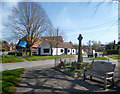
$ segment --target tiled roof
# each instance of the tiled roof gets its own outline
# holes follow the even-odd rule
[[[42,39],[49,40],[54,40],[63,42],[63,40],[62,36],[55,36],[51,37],[41,37]]]
[[[59,42],[58,40],[58,42],[54,40],[55,41],[46,40],[49,44],[52,44],[52,47],[65,48],[74,48],[72,42]],[[32,47],[36,48],[39,47],[39,46],[44,40],[39,39],[39,40],[36,41]],[[58,45],[57,46],[57,44],[58,44]]]
[[[74,48],[72,42],[60,42],[57,47],[60,48]]]
[[[35,48],[39,47],[39,45],[44,41],[42,39],[38,39],[33,45],[32,47]]]
[[[59,37],[55,36],[53,37],[44,37],[38,38],[36,42],[34,43],[32,47],[35,48],[39,47],[40,44],[45,40],[51,45],[52,43],[52,47],[65,48],[74,48],[72,42],[63,42],[62,36],[57,36]],[[24,39],[24,38],[23,37],[23,39]],[[57,44],[58,44],[58,45],[57,46]]]

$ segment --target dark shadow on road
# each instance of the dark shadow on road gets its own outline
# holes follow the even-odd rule
[[[73,78],[66,75],[62,73],[51,68],[50,69],[46,69],[40,70],[42,69],[30,70],[26,70],[24,74],[22,76],[23,79],[21,83],[17,88],[17,90],[16,94],[19,92],[22,92],[22,94],[36,94],[37,91],[37,93],[44,92],[51,92],[53,94],[61,94],[59,93],[64,92],[63,94],[74,94],[70,92],[82,92],[97,91],[102,90],[100,89],[104,87],[102,86],[103,82],[95,80],[92,80],[92,81],[88,79],[89,80],[83,81],[81,77]]]

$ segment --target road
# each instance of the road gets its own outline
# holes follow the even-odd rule
[[[4,63],[0,64],[0,71],[8,70],[20,68],[27,68],[34,67],[39,66],[37,67],[42,66],[46,66],[44,67],[49,66],[50,66],[54,67],[55,63],[55,59],[48,59],[50,60],[46,60],[32,61],[19,62],[15,63]],[[77,56],[73,57],[75,58],[65,58],[61,60],[66,60],[66,62],[78,61],[77,60]],[[85,57],[84,57],[83,58],[83,62],[87,62],[90,63],[93,61],[89,60],[89,58]],[[108,62],[108,60],[94,60],[97,61],[104,61]],[[57,62],[60,62],[60,59],[57,59]],[[116,62],[116,66],[118,63],[119,62]],[[115,62],[115,61],[116,60],[112,61]],[[110,60],[112,63],[111,59]]]
[[[40,66],[46,66],[44,67],[50,66],[54,67],[55,63],[55,59],[48,59],[50,60],[46,60],[32,61],[19,62],[15,63],[4,63],[0,64],[0,71],[8,70],[20,68],[28,68]],[[61,60],[66,60],[67,62],[72,61],[76,61],[77,60],[76,56],[75,58],[65,58]],[[57,59],[58,62],[60,62],[60,59]]]

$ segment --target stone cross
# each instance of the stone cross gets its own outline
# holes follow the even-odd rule
[[[83,38],[81,34],[80,33],[78,39],[79,41],[78,55],[78,62],[82,62],[82,51],[81,42]]]

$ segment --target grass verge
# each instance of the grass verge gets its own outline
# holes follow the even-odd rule
[[[21,59],[14,55],[3,55],[2,59],[2,63],[8,63],[17,62],[21,62],[25,61]]]
[[[15,92],[16,90],[16,86],[20,83],[21,79],[20,75],[23,73],[24,73],[24,69],[22,68],[18,69],[10,70],[7,70],[2,72],[2,81],[0,83],[2,83],[2,94],[10,94]]]
[[[57,56],[34,56],[22,57],[25,59],[29,61],[44,60],[47,59],[54,59],[57,58],[55,59],[62,58],[68,58],[73,57],[75,56],[67,55],[59,55]]]
[[[120,59],[120,55],[107,55],[107,57],[114,59]]]
[[[103,57],[99,57],[95,58],[88,59],[90,60],[94,60],[92,59],[97,60],[107,60],[107,58]]]

